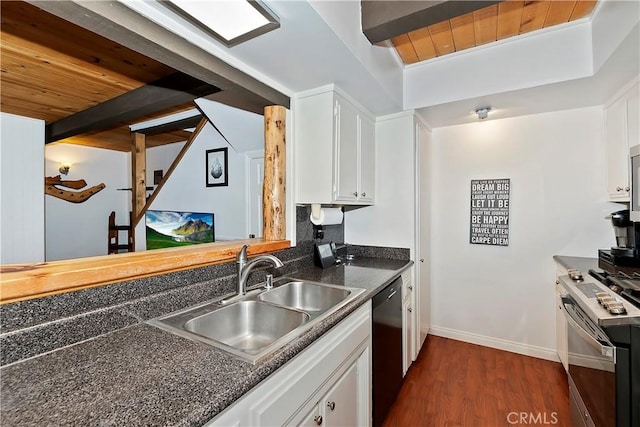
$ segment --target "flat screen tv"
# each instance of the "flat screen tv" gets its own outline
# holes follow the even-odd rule
[[[147,250],[190,245],[205,243],[210,243],[215,241],[214,223],[214,213],[200,213],[169,211],[150,210],[145,213],[146,233],[146,240]]]

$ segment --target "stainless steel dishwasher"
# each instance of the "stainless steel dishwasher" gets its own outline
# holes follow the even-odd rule
[[[373,426],[378,427],[382,425],[401,388],[403,380],[402,363],[402,306],[401,295],[402,280],[400,276],[372,298],[372,350],[373,414]]]

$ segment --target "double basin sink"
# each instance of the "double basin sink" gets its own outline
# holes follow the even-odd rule
[[[282,278],[275,281],[272,289],[255,289],[236,301],[225,304],[215,301],[210,301],[151,320],[147,323],[186,338],[201,342],[226,351],[252,363],[256,363],[302,334],[361,294],[363,289],[343,287],[287,278]]]

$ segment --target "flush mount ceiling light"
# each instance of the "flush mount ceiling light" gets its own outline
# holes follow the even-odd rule
[[[190,22],[211,35],[229,47],[236,45],[280,27],[279,18],[261,2],[256,0],[217,0],[213,1],[193,0],[168,0],[160,2]]]
[[[488,107],[483,107],[476,110],[475,109],[475,113],[479,116],[477,117],[482,120],[487,118],[488,116],[489,111],[491,111],[491,107],[487,106]]]

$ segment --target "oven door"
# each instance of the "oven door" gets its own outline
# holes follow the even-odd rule
[[[564,312],[568,323],[568,365],[572,420],[575,426],[616,427],[616,405],[615,364],[616,348],[611,343],[606,335],[576,304],[570,297],[563,297]]]

